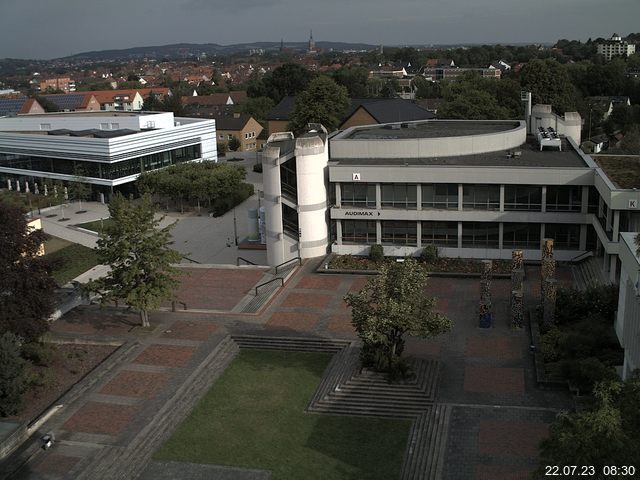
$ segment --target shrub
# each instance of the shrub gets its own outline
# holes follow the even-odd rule
[[[257,163],[253,165],[253,171],[257,173],[261,173],[263,172],[263,168],[262,163]]]
[[[370,252],[369,257],[372,261],[377,262],[382,262],[384,259],[384,253],[382,245],[378,244],[375,244],[370,247]]]
[[[253,184],[241,183],[236,191],[228,197],[220,198],[213,202],[212,207],[212,212],[215,217],[221,216],[250,197],[254,192],[254,188]]]
[[[607,321],[611,321],[617,308],[618,290],[615,285],[600,285],[602,286],[591,287],[584,291],[562,288],[558,290],[556,313],[556,323],[560,324],[571,323],[582,319],[593,314],[598,314],[605,318]]]
[[[54,361],[55,351],[49,345],[38,342],[32,342],[23,345],[22,350],[22,355],[24,359],[31,361],[35,365],[47,367]]]
[[[25,362],[21,357],[21,342],[20,338],[10,332],[6,332],[0,338],[0,415],[2,417],[16,414],[20,408],[22,397],[26,387],[25,382]]]
[[[556,362],[560,356],[559,347],[562,337],[562,333],[558,328],[554,326],[546,333],[540,336],[540,350],[545,362]]]
[[[570,381],[579,389],[581,393],[590,393],[596,383],[609,380],[615,380],[617,376],[613,368],[604,364],[598,359],[594,357],[588,357],[590,358],[566,360],[562,362],[562,370],[564,377]]]
[[[424,247],[421,252],[420,256],[421,260],[427,263],[433,262],[437,260],[439,256],[438,251],[438,247],[433,244],[429,244]]]

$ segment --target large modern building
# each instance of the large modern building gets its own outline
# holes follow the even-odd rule
[[[141,173],[182,162],[207,160],[217,161],[215,121],[189,118],[175,118],[171,112],[108,112],[98,111],[37,114],[0,118],[0,185],[7,186],[7,180],[33,183],[51,179],[63,181],[73,181],[79,174],[86,178],[96,192],[110,193],[117,187],[126,190]]]
[[[581,119],[577,113],[553,114],[548,106],[535,106],[527,121],[469,121],[435,120],[353,127],[329,136],[318,124],[298,139],[289,133],[272,134],[263,152],[263,165],[268,264],[275,265],[297,256],[308,258],[328,253],[367,255],[372,244],[382,244],[386,256],[418,255],[425,245],[435,244],[442,255],[467,258],[510,259],[513,248],[523,250],[526,259],[539,260],[543,239],[554,238],[555,259],[568,261],[593,254],[612,283],[621,283],[616,332],[625,351],[624,377],[640,365],[640,260],[634,238],[640,229],[640,183],[634,180],[640,176],[640,156],[587,156],[579,150]]]

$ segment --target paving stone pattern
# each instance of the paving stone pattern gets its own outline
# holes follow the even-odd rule
[[[137,328],[138,317],[120,308],[89,306],[78,308],[53,324],[52,335],[83,342],[119,342],[127,344],[66,396],[64,408],[43,425],[43,431],[55,431],[57,442],[52,450],[38,451],[16,478],[125,479],[141,476],[156,448],[167,438],[232,359],[238,346],[227,334],[293,338],[357,340],[350,321],[350,310],[343,302],[344,294],[361,289],[370,276],[322,274],[313,273],[319,261],[309,261],[296,271],[257,313],[231,312],[265,273],[248,269],[193,269],[197,273],[184,279],[181,289],[191,308],[204,307],[200,312],[151,311],[152,329]],[[490,329],[478,329],[479,278],[430,278],[427,294],[440,297],[436,307],[454,321],[454,329],[444,336],[426,340],[408,338],[405,354],[440,365],[437,395],[422,424],[410,438],[409,446],[420,444],[419,431],[425,436],[437,435],[442,446],[435,454],[422,453],[421,475],[444,480],[522,478],[536,466],[535,444],[544,436],[557,411],[571,407],[570,397],[563,392],[545,391],[536,387],[527,329],[511,330],[508,315],[509,279],[493,279],[493,323]],[[525,307],[534,306],[539,296],[539,269],[526,266]],[[250,478],[239,472],[228,471],[219,479]],[[558,277],[567,284],[572,276],[558,267]]]

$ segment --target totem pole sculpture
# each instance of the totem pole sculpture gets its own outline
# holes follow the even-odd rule
[[[524,315],[523,292],[524,271],[523,262],[523,254],[522,250],[513,250],[512,253],[511,278],[511,323],[512,327],[518,328],[522,327]]]
[[[482,263],[481,282],[480,287],[481,294],[479,310],[479,326],[482,328],[487,328],[491,327],[492,314],[491,297],[491,290],[490,292],[493,265],[491,260],[483,260]]]

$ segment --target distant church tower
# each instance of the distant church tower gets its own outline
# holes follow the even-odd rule
[[[314,41],[312,33],[312,30],[310,30],[310,35],[308,43],[308,49],[307,53],[316,53],[315,41]]]

